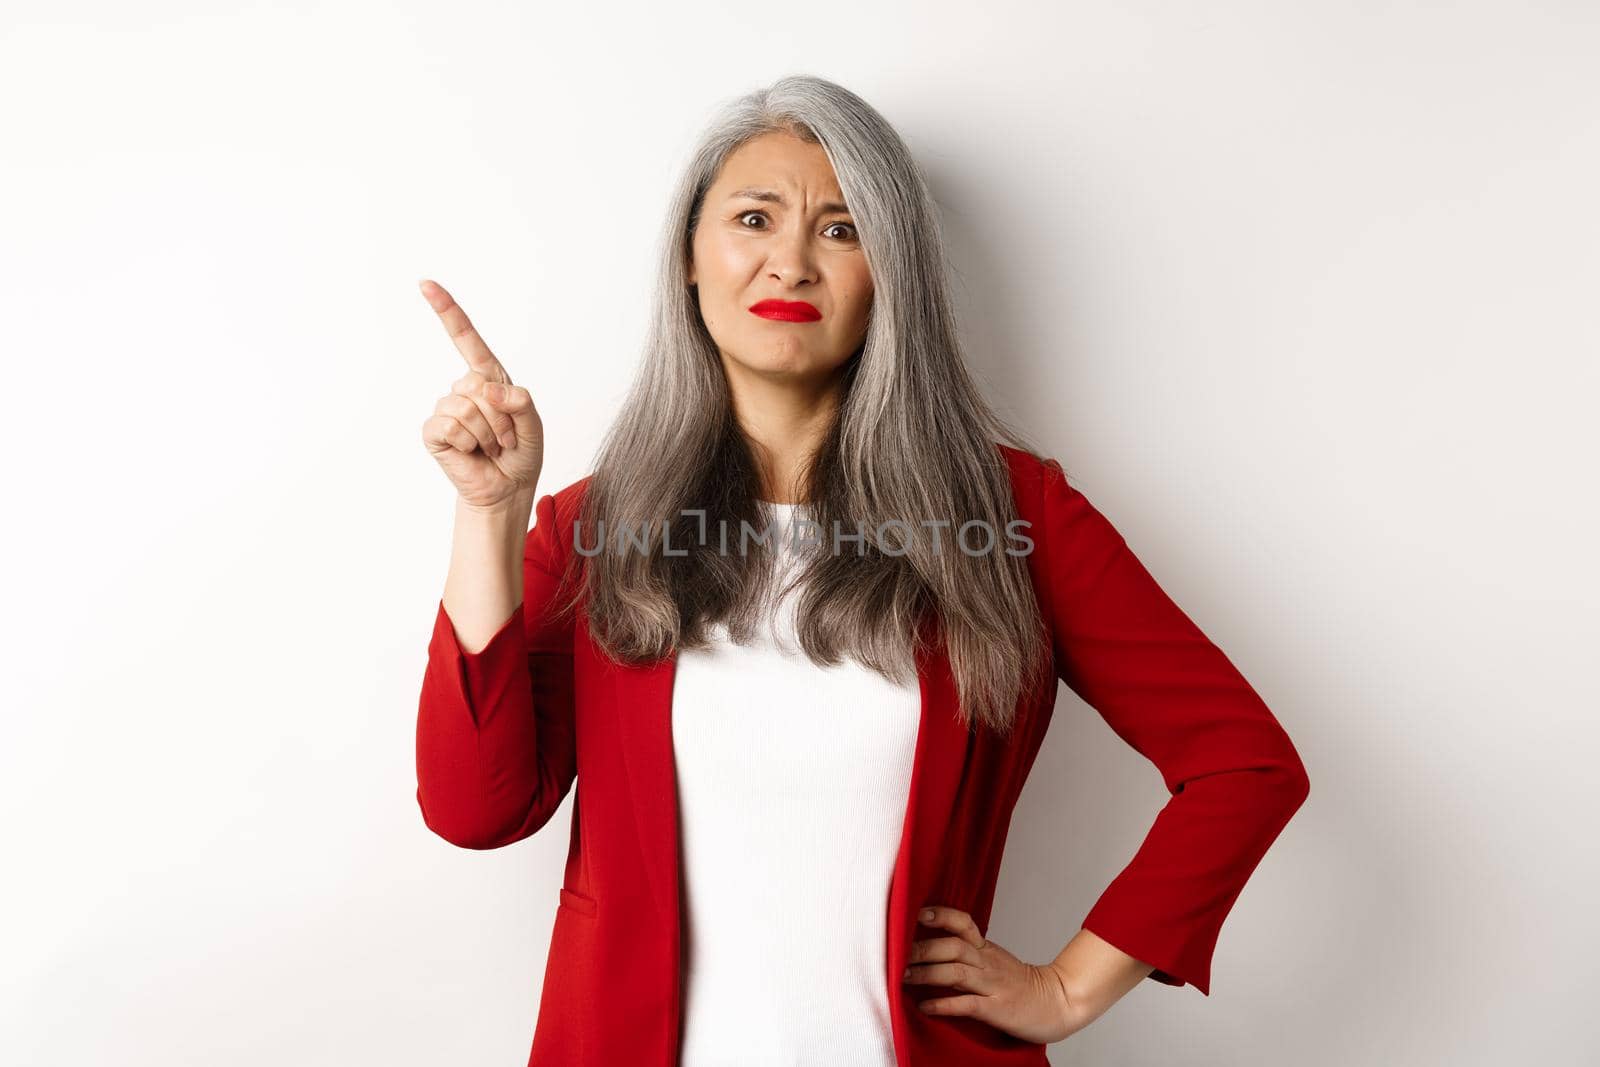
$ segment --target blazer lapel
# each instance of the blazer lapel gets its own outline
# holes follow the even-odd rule
[[[926,894],[933,889],[951,821],[952,808],[960,783],[973,734],[957,720],[958,698],[951,669],[935,624],[922,628],[929,643],[917,657],[919,683],[922,695],[921,716],[905,820],[893,885],[907,894]],[[901,915],[909,916],[928,901],[906,897]]]
[[[942,846],[951,824],[952,810],[966,764],[971,734],[957,719],[958,699],[951,668],[935,623],[924,625],[922,632],[932,642],[916,657],[922,697],[921,717],[903,831],[891,882],[887,911],[885,976],[897,1064],[907,1064],[912,1040],[907,1031],[906,990],[900,976],[907,964],[910,946],[916,935],[918,911],[926,904],[946,902],[930,898],[939,880]]]
[[[675,929],[679,913],[678,890],[678,805],[671,725],[671,706],[676,660],[675,652],[644,667],[621,667],[616,671],[615,708],[618,719],[618,732],[632,796],[631,806],[637,820],[644,867],[664,920]]]

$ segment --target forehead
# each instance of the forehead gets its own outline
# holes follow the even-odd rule
[[[788,133],[776,132],[761,135],[742,145],[728,156],[711,188],[716,194],[725,196],[733,190],[748,187],[759,187],[775,189],[802,188],[820,195],[838,195],[840,191],[835,173],[823,147],[802,140]]]

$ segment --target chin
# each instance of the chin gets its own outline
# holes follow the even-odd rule
[[[760,338],[725,351],[734,353],[729,358],[751,374],[813,374],[825,369],[828,361],[791,339],[773,344],[772,338]]]
[[[774,356],[766,358],[739,361],[744,370],[752,374],[774,378],[807,378],[825,372],[826,368],[816,360],[802,356]]]
[[[759,348],[753,356],[748,348],[742,353],[729,358],[743,370],[752,374],[775,376],[810,376],[826,372],[830,367],[829,360],[802,348],[781,345],[773,347],[770,343],[764,348]]]

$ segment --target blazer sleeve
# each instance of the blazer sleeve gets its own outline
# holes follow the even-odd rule
[[[1122,739],[1157,766],[1170,795],[1137,852],[1090,909],[1081,926],[1155,969],[1149,977],[1173,986],[1191,984],[1209,996],[1211,960],[1223,921],[1264,854],[1308,795],[1309,777],[1285,730],[1239,671],[1162,589],[1109,522],[1050,459],[1046,464],[1042,509],[1056,672]]]
[[[420,696],[416,729],[417,799],[425,825],[441,838],[466,849],[500,848],[532,835],[548,821],[576,779],[572,622],[559,623],[550,618],[558,583],[555,503],[549,494],[537,501],[535,526],[525,538],[523,568],[524,598],[486,646],[474,654],[463,651],[441,597],[436,614]]]

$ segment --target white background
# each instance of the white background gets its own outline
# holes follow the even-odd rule
[[[1596,399],[1600,265],[1600,15],[1591,3],[964,3],[767,5],[301,4],[10,4],[0,19],[0,288],[5,358],[4,861],[0,1039],[7,1061],[40,1065],[508,1065],[526,1062],[571,803],[536,838],[491,854],[458,850],[426,832],[414,800],[414,709],[449,548],[452,491],[420,444],[419,425],[464,366],[415,287],[423,275],[449,286],[541,409],[549,440],[542,492],[582,476],[636,363],[665,197],[696,133],[719,101],[793,71],[828,76],[861,93],[897,125],[929,172],[950,237],[971,360],[997,406],[1039,437],[1274,709],[1308,764],[1312,795],[1257,871],[1221,932],[1211,997],[1148,982],[1050,1054],[1056,1064],[1574,1064],[1592,1047],[1597,950],[1595,814]],[[1026,959],[1050,959],[1138,845],[1165,796],[1158,774],[1067,690],[1012,827],[990,935]]]

